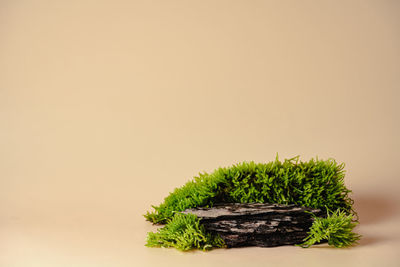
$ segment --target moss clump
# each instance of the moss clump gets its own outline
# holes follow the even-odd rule
[[[244,162],[225,168],[219,168],[209,174],[205,172],[200,174],[180,188],[176,188],[173,192],[169,194],[159,206],[152,206],[155,210],[144,215],[146,219],[154,223],[167,224],[165,228],[160,229],[158,233],[149,233],[147,246],[172,246],[185,250],[189,246],[199,248],[218,246],[219,242],[215,243],[209,240],[217,240],[221,238],[209,236],[200,243],[195,237],[207,236],[203,228],[184,228],[183,225],[197,225],[199,219],[190,217],[175,216],[176,212],[183,211],[188,208],[203,207],[212,207],[214,203],[228,202],[235,203],[250,203],[254,202],[263,203],[294,204],[301,206],[326,210],[341,210],[341,214],[352,216],[356,213],[352,210],[353,200],[348,196],[351,192],[344,184],[344,164],[339,164],[333,159],[324,160],[312,159],[307,162],[299,161],[299,156],[289,159],[285,159],[282,163],[277,156],[275,161],[267,163]],[[180,227],[170,226],[179,224],[185,220],[189,220]],[[335,238],[330,238],[332,245],[338,245]],[[181,240],[183,236],[189,239],[188,243]],[[343,220],[344,216],[339,216],[339,220]]]
[[[215,203],[222,202],[250,203],[252,202],[265,203],[294,204],[307,207],[333,210],[340,209],[348,213],[352,212],[353,201],[349,196],[350,191],[344,184],[344,164],[337,164],[334,159],[325,160],[312,159],[307,162],[299,162],[299,156],[291,159],[287,159],[282,162],[277,159],[268,163],[245,162],[226,168],[220,168],[211,173],[201,173],[191,181],[187,182],[184,186],[177,188],[165,198],[163,203],[158,206],[153,206],[155,211],[146,213],[145,218],[154,223],[166,223],[172,216],[174,212],[201,206],[211,206]]]
[[[356,233],[352,232],[354,227],[359,223],[355,222],[353,215],[349,214],[339,210],[337,210],[332,213],[328,213],[326,218],[315,217],[308,236],[300,246],[307,248],[313,245],[322,241],[327,241],[329,245],[340,248],[352,246],[354,244],[359,240],[361,236]]]
[[[203,225],[201,225],[199,219],[194,214],[175,214],[165,227],[159,229],[157,233],[149,232],[146,246],[153,247],[174,247],[180,250],[185,251],[195,248],[205,250],[215,247],[224,247],[224,241],[217,235],[206,232]]]

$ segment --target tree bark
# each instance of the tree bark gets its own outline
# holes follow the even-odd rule
[[[312,214],[320,217],[324,216],[320,209],[314,209],[293,205],[254,203],[222,203],[214,205],[212,208],[201,208],[187,209],[182,213],[191,213],[197,215],[204,226],[206,230],[219,234],[224,240],[228,247],[239,247],[250,246],[269,247],[285,245],[290,245],[302,243],[313,222]]]

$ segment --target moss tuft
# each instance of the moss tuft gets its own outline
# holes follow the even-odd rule
[[[153,247],[174,247],[180,250],[185,251],[195,248],[204,250],[208,250],[214,247],[224,247],[225,245],[223,240],[217,235],[206,232],[203,225],[201,225],[199,219],[194,214],[178,214],[180,213],[174,215],[164,228],[159,229],[157,233],[149,232],[146,246]]]
[[[353,228],[359,223],[354,221],[353,215],[349,215],[339,209],[330,214],[328,211],[328,215],[326,218],[316,217],[315,216],[314,221],[310,229],[309,235],[300,246],[305,247],[310,247],[310,246],[323,241],[327,241],[329,245],[340,248],[344,247],[348,247],[353,245],[357,243],[361,236],[353,232]]]

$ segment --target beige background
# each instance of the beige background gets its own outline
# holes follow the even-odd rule
[[[400,1],[64,1],[0,1],[0,266],[337,266],[400,266],[399,160],[400,154],[400,68]],[[322,246],[306,250],[298,247],[222,249],[206,253],[199,251],[184,253],[171,249],[152,249],[144,246],[147,231],[156,229],[141,216],[154,204],[159,204],[168,193],[202,171],[210,171],[242,161],[266,162],[274,159],[277,151],[282,158],[300,155],[304,161],[316,156],[325,159],[331,157],[346,163],[346,183],[353,191],[361,222],[356,231],[364,235],[359,246],[349,249],[333,249]]]

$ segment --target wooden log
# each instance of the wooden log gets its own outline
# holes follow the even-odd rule
[[[199,217],[201,223],[205,226],[206,230],[219,234],[224,240],[228,247],[235,247],[252,246],[267,247],[298,244],[302,242],[312,224],[313,220],[311,213],[319,217],[325,216],[320,209],[314,209],[292,205],[257,203],[221,203],[215,205],[211,208],[201,208],[188,209],[181,213],[192,213]]]

